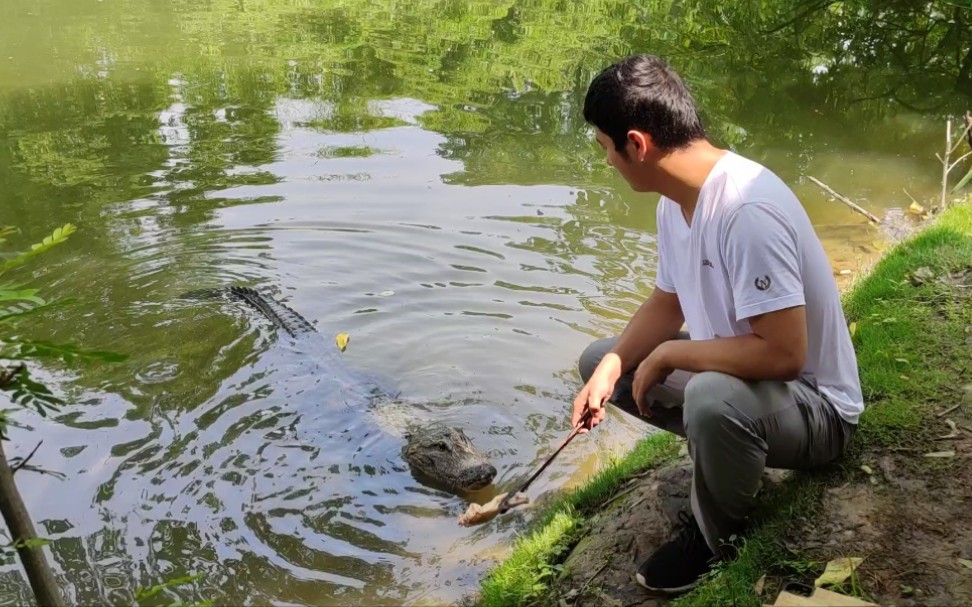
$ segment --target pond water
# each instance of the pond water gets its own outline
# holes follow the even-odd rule
[[[688,2],[509,0],[208,0],[6,0],[0,8],[0,222],[21,228],[13,244],[24,247],[67,221],[79,227],[67,243],[16,276],[73,301],[18,328],[31,336],[127,354],[125,362],[38,370],[70,403],[50,419],[20,412],[7,452],[22,456],[43,439],[33,463],[66,476],[18,474],[20,486],[71,604],[132,604],[134,589],[184,575],[202,574],[170,595],[225,604],[432,604],[453,602],[469,592],[531,518],[530,507],[469,530],[455,524],[468,502],[508,489],[538,464],[568,429],[569,405],[579,386],[575,360],[589,340],[618,331],[653,286],[655,196],[634,195],[606,164],[579,112],[586,86],[598,69],[632,51],[667,55],[698,94],[712,139],[766,164],[794,184],[839,270],[854,269],[881,247],[879,232],[804,178],[811,174],[879,215],[938,196],[945,112],[965,109],[958,64],[926,70],[907,53],[872,65],[897,37],[848,9],[801,14],[795,2],[750,3],[749,12]],[[316,324],[329,344],[340,331],[351,335],[345,364],[380,375],[389,387],[387,398],[368,408],[315,401],[305,389],[321,377],[267,321],[238,305],[178,299],[187,290],[242,283],[271,291]],[[446,493],[415,480],[399,458],[404,420],[459,424],[500,470],[494,486],[472,497]],[[578,483],[649,431],[616,413],[592,435],[574,441],[529,491],[534,502]],[[0,604],[22,604],[30,593],[17,566],[0,572]]]

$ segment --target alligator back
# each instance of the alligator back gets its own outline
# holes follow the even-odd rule
[[[285,304],[277,301],[268,295],[249,287],[237,286],[228,286],[212,289],[204,289],[185,293],[182,297],[196,299],[227,298],[242,302],[258,311],[275,325],[300,341],[298,364],[311,374],[318,378],[326,377],[331,386],[340,386],[348,396],[351,392],[362,394],[386,391],[387,382],[372,373],[350,368],[345,362],[334,342],[329,343],[305,317]],[[311,371],[312,366],[320,369]]]
[[[303,333],[317,333],[315,328],[305,317],[286,305],[269,298],[248,287],[232,286],[225,289],[228,293],[252,306],[261,312],[275,324],[293,336]]]
[[[296,351],[297,359],[286,356],[269,363],[289,379],[281,385],[292,405],[310,403],[300,425],[306,428],[320,427],[323,435],[332,440],[356,423],[361,433],[361,411],[388,394],[388,383],[371,373],[349,368],[333,343],[328,344],[309,321],[290,307],[248,287],[231,286],[222,288],[194,291],[183,296],[190,298],[229,298],[243,302],[259,311],[277,326],[296,338],[306,335],[315,337],[302,345],[311,345],[311,351],[301,347]],[[404,410],[381,406],[382,414],[371,416],[372,428],[383,430],[404,430],[406,441],[401,453],[412,470],[440,488],[468,490],[476,490],[492,482],[497,472],[486,456],[477,449],[461,429],[451,428],[439,423],[416,422],[414,410]],[[339,418],[346,412],[359,419],[353,420]],[[290,380],[286,373],[293,373],[295,380]],[[343,445],[350,439],[343,436]]]
[[[296,338],[299,334],[312,333],[317,334],[316,328],[302,315],[288,306],[269,297],[249,287],[237,286],[230,286],[220,288],[196,290],[183,295],[183,297],[195,299],[229,297],[246,303],[262,313],[267,318],[277,326]]]

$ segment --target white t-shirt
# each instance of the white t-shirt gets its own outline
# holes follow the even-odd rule
[[[657,208],[658,248],[657,288],[677,294],[691,338],[702,340],[753,333],[747,320],[750,316],[805,304],[808,327],[808,352],[801,376],[816,382],[844,420],[855,424],[864,408],[856,358],[830,264],[806,212],[791,190],[769,169],[729,151],[721,157],[704,182],[690,227],[686,222],[678,204],[663,196]]]

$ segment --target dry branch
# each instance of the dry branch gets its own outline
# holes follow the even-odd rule
[[[0,511],[7,526],[12,541],[16,546],[23,566],[38,604],[47,607],[60,607],[65,605],[60,589],[49,566],[42,546],[25,545],[30,540],[36,540],[37,536],[28,512],[16,487],[12,471],[3,450],[3,441],[0,441]]]
[[[866,217],[872,222],[878,224],[882,223],[881,220],[874,215],[853,202],[846,197],[838,193],[824,183],[812,176],[808,176],[808,179],[812,181],[821,188],[852,209]]]
[[[965,128],[965,133],[968,144],[972,149],[972,112],[967,111],[964,116]]]

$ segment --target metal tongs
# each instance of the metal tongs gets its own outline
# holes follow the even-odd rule
[[[506,496],[500,503],[497,509],[500,514],[506,513],[510,508],[508,504],[512,497],[517,494],[526,491],[532,482],[536,479],[561,451],[579,432],[590,419],[591,415],[590,409],[586,409],[581,418],[568,435],[564,439],[557,448],[544,462],[517,490],[509,492]]]

